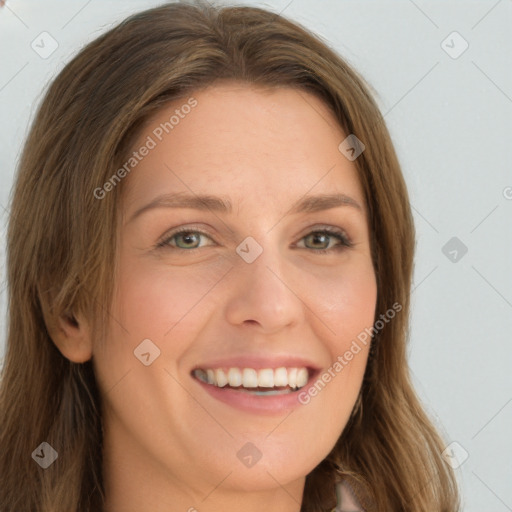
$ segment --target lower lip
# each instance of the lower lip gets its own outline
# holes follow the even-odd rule
[[[304,393],[312,383],[317,372],[314,372],[310,377],[306,385],[301,388],[297,391],[293,391],[285,394],[277,395],[257,395],[224,387],[223,388],[205,383],[194,377],[192,377],[202,388],[214,398],[231,406],[244,411],[252,413],[273,415],[294,409],[302,405],[298,398],[300,393]]]

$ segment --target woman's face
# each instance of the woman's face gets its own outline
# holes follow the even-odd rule
[[[329,453],[348,421],[363,380],[369,346],[360,345],[359,351],[346,358],[357,335],[373,324],[377,290],[371,258],[365,201],[355,166],[337,148],[346,137],[325,105],[313,95],[287,88],[264,90],[234,82],[205,89],[165,107],[149,122],[134,144],[129,176],[125,177],[109,338],[93,346],[93,358],[103,399],[106,461],[152,480],[178,486],[185,494],[208,493],[221,484],[222,489],[264,490],[284,486],[292,493],[301,491],[305,476]],[[308,391],[323,376],[322,387]],[[289,386],[304,386],[295,392]]]

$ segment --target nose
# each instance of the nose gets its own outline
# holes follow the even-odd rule
[[[250,326],[261,333],[268,334],[276,333],[285,328],[295,326],[303,319],[305,305],[302,297],[304,293],[299,280],[297,270],[287,265],[279,251],[266,247],[258,258],[250,264],[240,259],[236,262],[231,274],[231,283],[225,308],[225,317],[228,323],[234,326]]]

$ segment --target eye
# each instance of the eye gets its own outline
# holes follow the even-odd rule
[[[352,247],[352,243],[343,231],[333,228],[325,228],[313,231],[301,239],[297,247],[301,248],[310,249],[317,253],[327,253],[342,250],[346,248]],[[156,248],[173,248],[185,250],[199,249],[208,245],[214,245],[214,241],[209,235],[199,230],[195,230],[188,228],[183,228],[173,232],[157,244]],[[208,244],[200,243],[207,239],[213,243]]]
[[[185,228],[174,232],[170,235],[165,237],[162,241],[157,244],[157,247],[163,248],[164,247],[170,247],[187,250],[188,249],[195,249],[200,248],[201,240],[204,239],[212,240],[207,234],[197,230],[193,230]]]
[[[311,249],[318,253],[327,253],[333,251],[343,250],[345,248],[352,247],[352,244],[343,231],[332,228],[326,228],[313,231],[300,240],[304,241],[304,245],[297,245],[301,248]]]

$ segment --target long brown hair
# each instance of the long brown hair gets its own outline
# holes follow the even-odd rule
[[[213,7],[200,3],[173,3],[133,15],[82,49],[50,85],[33,124],[22,155],[13,194],[8,235],[8,281],[9,291],[7,347],[0,388],[0,511],[83,512],[102,509],[104,497],[102,478],[102,434],[99,396],[91,360],[81,364],[71,362],[58,351],[49,334],[48,324],[59,315],[85,314],[101,329],[106,323],[112,291],[112,267],[116,254],[116,228],[122,182],[100,200],[94,193],[122,164],[132,141],[146,121],[165,104],[224,79],[271,87],[291,87],[317,95],[331,108],[345,134],[355,134],[367,147],[355,162],[368,206],[373,261],[378,285],[376,320],[398,302],[403,310],[373,336],[370,355],[359,399],[347,426],[329,456],[307,476],[301,512],[325,511],[336,506],[335,482],[349,481],[368,511],[454,512],[460,508],[455,475],[442,459],[443,442],[412,388],[406,357],[410,289],[413,264],[414,228],[406,188],[387,128],[365,82],[349,65],[315,36],[281,16],[252,7]],[[46,470],[39,468],[30,455],[42,442],[48,442],[58,453],[58,459]]]

